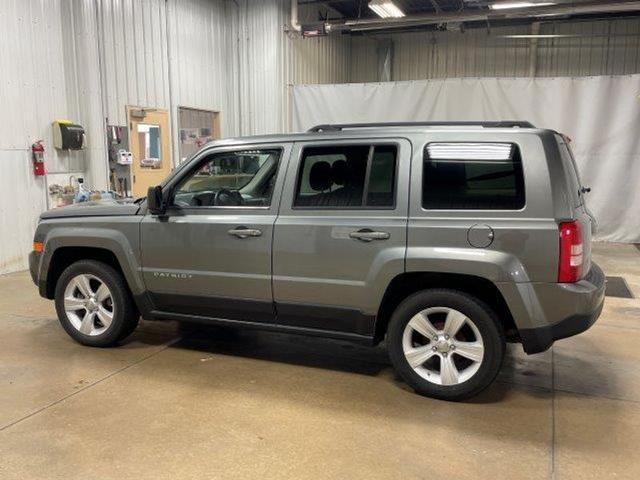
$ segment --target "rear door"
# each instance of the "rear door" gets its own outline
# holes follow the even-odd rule
[[[404,271],[408,201],[408,188],[411,146],[406,139],[391,138],[371,140],[348,140],[294,144],[274,234],[273,265],[273,285],[278,323],[366,336],[373,335],[375,316],[385,289],[393,277]]]

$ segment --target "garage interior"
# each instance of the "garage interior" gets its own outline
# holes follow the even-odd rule
[[[635,446],[640,440],[640,206],[637,186],[640,173],[640,1],[392,0],[402,16],[381,17],[366,0],[4,0],[0,2],[1,71],[0,100],[6,118],[0,127],[0,378],[0,478],[442,478],[639,478],[640,462]],[[53,303],[40,297],[27,271],[35,227],[41,212],[83,200],[138,198],[210,140],[250,135],[304,131],[314,125],[346,122],[525,120],[570,136],[583,183],[592,187],[586,200],[598,223],[592,257],[607,273],[607,296],[602,316],[588,332],[560,341],[544,353],[526,356],[519,345],[511,345],[497,381],[477,398],[458,404],[417,396],[394,375],[383,344],[373,348],[341,341],[229,328],[146,321],[117,349],[86,348],[71,340],[59,325]],[[58,148],[60,131],[82,129],[85,143]]]

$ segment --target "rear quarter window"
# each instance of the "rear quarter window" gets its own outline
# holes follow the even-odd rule
[[[581,190],[581,184],[576,163],[569,145],[562,137],[561,135],[556,135],[559,151],[566,177],[567,185],[570,192],[571,200],[574,207],[582,205],[583,201],[583,196]]]
[[[523,172],[520,153],[517,145],[510,143],[494,143],[448,142],[446,143],[430,143],[425,147],[424,156],[422,207],[431,210],[519,210],[525,206],[525,194]]]

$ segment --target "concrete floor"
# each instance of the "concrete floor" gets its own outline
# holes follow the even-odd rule
[[[640,478],[640,312],[640,299],[608,298],[602,318],[589,332],[557,343],[550,352],[526,357],[519,346],[511,346],[498,382],[472,402],[456,404],[427,399],[411,393],[395,378],[382,348],[371,349],[340,342],[269,333],[184,327],[171,323],[145,322],[123,346],[113,349],[91,349],[74,343],[57,323],[52,302],[40,299],[26,272],[0,277],[0,478],[136,478],[297,479],[308,478],[410,478],[501,479]],[[629,245],[598,244],[593,255],[608,275],[624,275],[636,297],[640,297],[640,251]]]

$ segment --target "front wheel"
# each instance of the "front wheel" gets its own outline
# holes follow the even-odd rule
[[[389,326],[387,339],[389,355],[394,366],[400,375],[416,392],[426,396],[448,400],[462,400],[475,395],[491,384],[500,370],[505,350],[504,335],[495,315],[488,306],[468,294],[453,290],[437,289],[421,291],[405,299],[398,307],[392,316]]]
[[[82,260],[72,264],[63,271],[57,283],[55,293],[55,304],[58,317],[64,329],[70,336],[83,345],[102,347],[113,345],[133,332],[139,322],[139,316],[123,278],[116,270],[104,263],[92,260]]]

